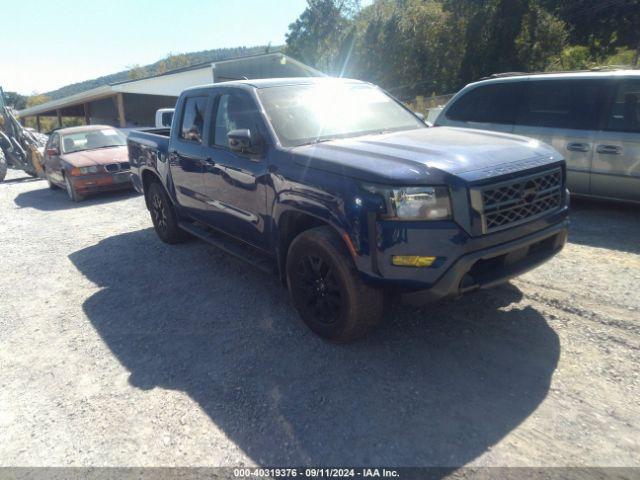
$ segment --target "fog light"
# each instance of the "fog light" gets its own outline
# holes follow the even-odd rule
[[[432,265],[435,261],[437,257],[423,256],[392,256],[392,264],[396,266],[417,267],[428,267]]]

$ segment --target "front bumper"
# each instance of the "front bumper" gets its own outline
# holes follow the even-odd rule
[[[439,299],[459,295],[475,290],[493,287],[536,267],[548,260],[562,249],[567,241],[569,221],[565,219],[556,225],[518,239],[502,244],[477,251],[464,255],[454,262],[444,274],[430,288],[401,294],[401,298],[404,303],[416,305],[429,303]]]
[[[73,185],[77,192],[82,195],[94,193],[105,192],[119,190],[131,189],[133,186],[130,172],[126,171],[125,172],[109,173],[101,173],[86,175],[70,177]]]

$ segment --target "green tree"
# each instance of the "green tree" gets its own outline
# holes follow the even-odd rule
[[[166,58],[157,63],[157,65],[155,68],[155,74],[160,74],[177,69],[191,65],[191,63],[188,56],[184,54],[177,54],[169,53]]]
[[[138,63],[134,65],[126,67],[129,69],[128,74],[128,78],[132,80],[140,79],[149,76],[149,73],[145,67],[141,67]]]
[[[340,75],[349,56],[353,39],[353,24],[352,19],[359,9],[359,0],[307,0],[308,4],[306,9],[294,23],[290,24],[286,39],[285,53],[321,70],[334,75]]]
[[[615,53],[617,49],[622,47],[637,51],[640,46],[640,0],[541,0],[544,7],[558,15],[568,25],[569,43],[573,45],[583,45],[589,48],[594,60],[599,61]]]
[[[357,21],[357,38],[352,69],[349,73],[381,85],[395,94],[404,97],[411,97],[422,94],[446,90],[455,82],[464,50],[455,47],[458,26],[453,20],[453,16],[444,10],[440,2],[433,0],[380,0],[363,10]]]
[[[580,45],[566,46],[557,57],[550,60],[547,70],[585,70],[594,67],[596,64],[591,54],[590,49],[586,46]]]
[[[27,97],[17,93],[18,92],[4,92],[5,99],[8,105],[17,110],[21,110],[26,107],[26,103]]]
[[[531,2],[530,7],[523,17],[521,31],[515,41],[518,63],[525,71],[542,71],[549,66],[549,58],[554,58],[561,54],[566,43],[567,36],[565,23],[544,9],[536,2]]]

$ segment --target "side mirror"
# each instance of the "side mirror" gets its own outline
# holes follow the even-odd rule
[[[49,156],[56,156],[60,155],[60,152],[58,148],[54,147],[49,147],[51,148],[46,149],[46,154]]]
[[[238,129],[229,131],[227,135],[228,139],[229,148],[233,151],[248,154],[260,154],[262,151],[262,140],[258,135],[252,134],[249,129]]]
[[[419,112],[413,112],[420,120],[424,122],[426,119],[425,115]]]

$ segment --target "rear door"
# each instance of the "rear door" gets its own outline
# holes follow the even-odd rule
[[[215,107],[208,144],[205,148],[207,159],[205,171],[205,180],[208,199],[208,223],[213,226],[241,240],[263,249],[267,249],[267,226],[265,222],[267,162],[265,157],[235,152],[229,148],[227,135],[229,131],[237,129],[247,129],[265,139],[266,130],[255,101],[247,92],[236,88],[219,88],[215,103]]]
[[[437,118],[436,125],[442,125],[498,131],[512,133],[523,82],[519,81],[509,81],[507,82],[498,82],[480,85],[473,88],[462,94],[451,103]]]
[[[614,90],[606,116],[603,128],[597,135],[592,174],[592,195],[625,200],[640,201],[640,78],[621,78],[615,80],[612,86]]]
[[[531,78],[526,83],[515,126],[514,133],[538,139],[552,146],[563,155],[567,163],[567,185],[571,192],[588,195],[591,191],[591,171],[593,159],[596,132],[601,118],[606,94],[606,82],[595,79],[541,79]]]
[[[170,144],[169,163],[178,203],[193,217],[197,219],[202,219],[206,211],[206,201],[204,177],[204,169],[205,159],[203,151],[203,143],[204,133],[210,117],[207,113],[210,106],[210,96],[205,93],[195,93],[184,98],[181,111],[182,115],[178,122],[174,122],[178,131]]]

